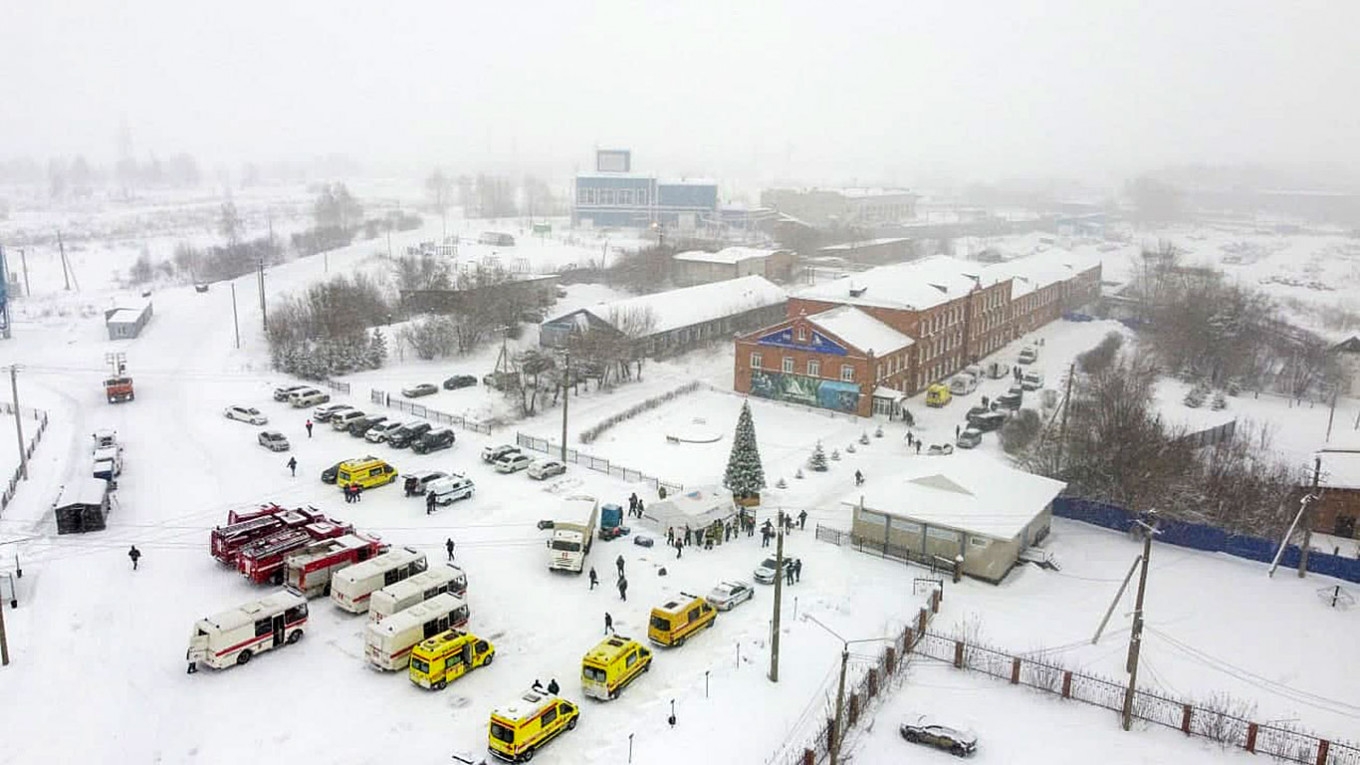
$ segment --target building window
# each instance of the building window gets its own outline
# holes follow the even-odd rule
[[[625,189],[617,192],[618,203],[622,205],[633,205],[633,191]]]
[[[864,509],[858,511],[858,519],[861,523],[878,526],[887,526],[887,518],[885,515]]]
[[[791,357],[784,357],[782,360],[782,372],[790,374],[794,372],[794,359]]]
[[[801,343],[807,341],[807,332],[805,327],[799,327],[797,331],[797,340]]]
[[[760,369],[762,365],[762,354],[754,351],[750,356],[750,367],[753,369]]]
[[[820,374],[820,361],[815,359],[810,359],[807,363],[807,375],[813,377],[818,377]]]
[[[985,548],[990,544],[990,540],[984,537],[976,536],[970,536],[969,542],[972,547]]]
[[[884,367],[882,363],[876,364],[876,380],[882,380],[884,376]]]
[[[601,189],[599,192],[599,203],[602,205],[612,205],[614,202],[614,191],[611,189]]]
[[[841,366],[840,377],[841,381],[848,382],[854,382],[854,367],[848,364],[844,364]]]

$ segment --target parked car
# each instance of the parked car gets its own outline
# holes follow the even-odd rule
[[[475,491],[475,485],[470,479],[458,474],[452,474],[444,478],[439,479],[430,483],[427,490],[434,493],[436,505],[448,505],[458,500],[471,498]]]
[[[754,570],[753,574],[756,581],[760,583],[769,584],[773,584],[777,571],[776,559],[773,557],[768,557]],[[782,560],[786,571],[798,558],[786,557]]]
[[[495,446],[484,447],[480,458],[485,462],[490,463],[494,463],[507,454],[520,453],[520,448],[516,446],[505,444]]]
[[[931,456],[940,456],[953,454],[954,449],[954,445],[947,443],[941,444],[933,444],[928,447],[927,454]]]
[[[418,422],[403,426],[387,436],[386,442],[393,448],[401,449],[407,447],[417,439],[434,429],[430,423]]]
[[[423,454],[452,447],[456,439],[456,433],[451,428],[441,428],[429,431],[411,442],[411,448],[416,453]]]
[[[289,450],[290,445],[286,437],[282,434],[276,431],[264,431],[258,434],[258,440],[259,444],[275,452],[285,451]]]
[[[449,473],[434,470],[416,472],[403,476],[403,486],[407,496],[424,496],[430,484],[441,479],[448,477]]]
[[[367,416],[365,412],[355,409],[347,409],[339,412],[333,413],[329,420],[334,430],[339,431],[347,431],[349,426],[353,423],[363,419]]]
[[[1019,364],[1026,365],[1036,362],[1038,358],[1038,352],[1036,347],[1032,346],[1026,346],[1020,351],[1018,359]]]
[[[954,396],[965,395],[973,392],[978,386],[978,378],[970,374],[962,373],[952,378],[949,384],[950,393]]]
[[[304,408],[321,404],[328,403],[331,398],[329,394],[314,388],[304,388],[289,395],[289,403],[294,408]]]
[[[331,466],[322,471],[320,478],[323,483],[332,484],[336,482],[339,468],[343,461]]]
[[[402,395],[408,398],[415,398],[434,394],[438,392],[439,388],[433,384],[427,383],[423,383],[401,389]]]
[[[291,394],[295,392],[304,390],[310,387],[306,385],[291,385],[275,388],[273,392],[273,398],[275,401],[282,402],[288,401]]]
[[[267,424],[268,418],[257,409],[238,405],[233,405],[225,408],[224,413],[225,418],[246,422],[253,425],[262,425]]]
[[[721,582],[707,595],[706,599],[715,608],[721,611],[726,611],[745,601],[752,599],[754,591],[750,583],[738,580],[726,580]]]
[[[960,448],[969,449],[974,448],[981,444],[983,432],[971,427],[962,431],[956,440],[956,446]]]
[[[494,463],[495,470],[500,473],[511,473],[525,469],[531,464],[532,460],[528,455],[519,452],[515,452],[504,455]]]
[[[988,413],[992,411],[988,406],[984,406],[979,404],[970,408],[965,415],[965,419],[971,423],[973,419],[977,416]]]
[[[946,751],[960,757],[972,755],[976,750],[977,741],[974,735],[945,726],[931,723],[922,718],[916,723],[903,723],[899,729],[902,737],[909,742],[927,745]]]
[[[1000,408],[1009,409],[1013,411],[1019,409],[1023,402],[1023,389],[1019,386],[1013,386],[1007,393],[1000,396],[993,402],[994,408]]]
[[[1043,373],[1037,370],[1026,371],[1022,376],[1021,386],[1024,391],[1036,391],[1044,388],[1044,377]]]
[[[350,405],[338,403],[328,403],[314,409],[311,418],[317,422],[325,422],[330,421],[335,415],[354,409]]]
[[[350,423],[348,427],[348,431],[351,436],[358,437],[364,437],[368,431],[387,422],[389,417],[382,415],[372,415],[360,419]]]
[[[472,375],[455,375],[444,380],[443,385],[444,389],[449,390],[454,390],[477,385],[477,378]]]
[[[365,440],[371,443],[383,443],[387,441],[390,436],[408,425],[414,423],[407,423],[391,420],[375,426],[369,429],[364,435]]]
[[[1005,412],[995,411],[989,411],[974,416],[970,415],[968,419],[969,428],[977,430],[983,433],[999,430],[1004,424],[1008,416]]]
[[[533,462],[527,469],[527,475],[531,478],[537,480],[543,480],[555,476],[564,474],[566,471],[566,465],[558,460],[548,459]]]

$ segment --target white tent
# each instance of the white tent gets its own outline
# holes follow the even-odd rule
[[[668,528],[682,529],[687,526],[692,529],[701,529],[717,521],[726,522],[737,516],[737,509],[730,492],[720,487],[696,487],[645,505],[643,517],[663,535]]]

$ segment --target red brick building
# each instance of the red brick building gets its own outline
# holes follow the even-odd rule
[[[862,415],[894,412],[893,403],[976,363],[1025,333],[1059,318],[1064,311],[1093,301],[1099,296],[1100,264],[1068,253],[1048,253],[991,265],[938,256],[889,266],[807,288],[790,297],[785,322],[737,338],[735,390],[782,397],[761,375],[753,377],[752,360],[767,366],[759,368],[782,373],[785,364],[804,371],[811,361],[819,370],[842,364],[854,370],[857,395],[877,400],[866,403],[860,399],[853,410]],[[913,342],[887,361],[880,373],[881,347],[872,356],[860,338],[844,338],[830,354],[814,344],[787,348],[793,353],[790,363],[781,354],[778,368],[768,369],[765,351],[757,347],[822,315],[823,321],[835,321],[838,316],[868,316]],[[858,310],[830,316],[829,312],[839,306],[853,307]],[[870,331],[862,326],[856,328],[863,334]]]
[[[1312,531],[1355,539],[1360,528],[1360,444],[1349,445],[1328,446],[1316,455],[1321,461],[1320,485],[1322,489],[1320,497],[1310,510]]]

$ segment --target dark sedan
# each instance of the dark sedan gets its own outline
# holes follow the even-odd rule
[[[454,390],[477,385],[477,377],[470,375],[455,375],[444,380],[443,385],[444,389],[449,390]]]
[[[329,484],[335,484],[337,480],[337,476],[339,468],[342,463],[337,463],[323,470],[320,477],[323,482]]]
[[[916,724],[905,723],[900,726],[900,735],[909,742],[931,746],[961,757],[968,756],[975,752],[977,740],[974,735],[948,727],[919,720]]]
[[[393,448],[404,448],[410,445],[414,441],[432,430],[432,426],[428,423],[420,423],[403,427],[387,437],[387,444]]]

